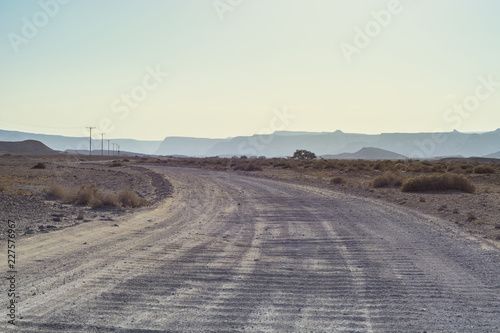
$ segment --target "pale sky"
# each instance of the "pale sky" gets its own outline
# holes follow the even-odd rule
[[[219,138],[270,132],[275,129],[292,131],[331,132],[338,130],[353,133],[464,131],[486,131],[500,128],[500,1],[474,0],[373,1],[361,0],[162,0],[0,0],[0,129],[73,136],[87,135],[86,126],[96,126],[95,134],[103,130],[108,138],[129,138],[160,141],[167,136],[185,136]],[[289,114],[284,121],[276,115]]]

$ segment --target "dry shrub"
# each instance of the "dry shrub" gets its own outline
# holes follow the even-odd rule
[[[114,161],[107,166],[109,167],[119,167],[123,166],[123,163],[122,163],[118,161]]]
[[[103,206],[121,206],[118,196],[116,194],[108,193],[101,193],[100,198]]]
[[[446,173],[439,175],[431,175],[421,176],[413,178],[407,179],[402,185],[401,190],[404,192],[435,191],[454,190],[460,190],[469,193],[474,193],[475,189],[474,185],[467,178],[462,175]]]
[[[475,167],[473,172],[477,174],[492,174],[496,172],[496,171],[493,167],[489,166],[478,166],[476,167]]]
[[[90,185],[82,185],[77,193],[76,199],[76,203],[82,205],[87,205],[93,208],[97,208],[105,206],[122,206],[132,208],[136,208],[149,205],[147,200],[138,196],[131,188],[127,188],[116,194],[108,193],[104,193],[99,190],[95,184]]]
[[[118,194],[118,202],[123,205],[123,206],[132,208],[136,208],[148,205],[148,201],[146,199],[142,198],[139,197],[136,192],[134,192],[130,187],[123,190],[123,191]]]
[[[246,167],[245,171],[263,171],[263,169],[259,166],[252,163],[251,163]]]
[[[324,169],[336,169],[337,167],[335,163],[335,161],[329,161],[325,164]]]
[[[38,163],[34,166],[33,165],[32,169],[46,169],[46,165],[44,163],[40,162]]]
[[[445,166],[440,164],[435,164],[437,165],[433,165],[431,169],[432,172],[440,173],[444,173],[446,168]]]
[[[238,171],[245,171],[246,169],[245,165],[236,165],[233,169],[233,170]]]
[[[372,180],[372,187],[378,188],[383,187],[399,187],[403,184],[404,178],[401,174],[400,172],[396,171],[397,172],[392,171],[388,171],[381,175],[380,175],[376,177]]]
[[[292,168],[292,164],[287,162],[280,161],[278,162],[273,163],[273,168],[282,167],[283,169],[287,169]]]
[[[89,206],[93,208],[98,208],[104,205],[102,198],[102,194],[94,183],[90,185],[82,185],[78,191],[76,197],[76,203],[80,205],[84,205]]]
[[[325,161],[321,160],[317,161],[315,161],[312,165],[312,169],[317,170],[319,170],[324,169],[326,164]]]
[[[47,194],[55,199],[61,200],[64,201],[71,201],[74,199],[74,195],[71,190],[69,190],[65,188],[61,185],[57,183],[50,183],[46,191]]]
[[[335,177],[330,180],[331,185],[332,184],[342,184],[346,183],[346,182],[345,178],[340,176],[337,176]]]
[[[474,212],[470,212],[466,214],[466,220],[471,221],[477,220],[477,217]]]

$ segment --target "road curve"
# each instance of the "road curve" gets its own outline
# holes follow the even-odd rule
[[[158,208],[145,210],[114,221],[97,221],[20,240],[17,245],[20,298],[18,308],[17,330],[23,332],[238,332],[500,332],[500,250],[460,232],[446,222],[397,207],[322,189],[248,177],[230,173],[156,167],[155,170],[166,175],[175,187],[174,195]],[[11,328],[3,319],[1,332]],[[6,253],[1,253],[0,260],[7,263]]]

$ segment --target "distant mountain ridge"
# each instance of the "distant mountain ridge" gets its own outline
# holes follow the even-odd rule
[[[381,149],[412,158],[427,158],[451,156],[483,156],[500,151],[500,130],[478,134],[474,133],[462,133],[457,131],[438,133],[399,133],[363,134],[345,133],[341,131],[316,133],[292,132],[276,132],[272,134],[237,137],[221,142],[216,142],[203,156],[232,156],[237,155],[279,157],[291,156],[296,149],[306,149],[314,152],[318,155],[331,155],[345,153],[354,153],[363,148],[369,147]],[[169,155],[169,151],[158,150],[157,155]],[[171,139],[167,137],[163,143],[168,143]]]
[[[494,131],[481,133],[464,133],[456,131],[439,133],[395,133],[367,134],[345,133],[339,130],[332,132],[307,132],[279,131],[272,134],[245,136],[218,139],[185,137],[167,137],[162,141],[146,141],[127,139],[115,139],[110,142],[119,143],[121,151],[169,156],[189,156],[204,157],[213,156],[228,157],[245,155],[250,156],[283,157],[291,156],[296,149],[307,149],[319,156],[326,155],[336,155],[346,153],[356,153],[364,148],[379,149],[411,158],[427,158],[456,156],[471,157],[480,157],[500,153],[500,128]],[[20,141],[30,139],[40,141],[52,149],[64,151],[69,150],[88,150],[88,137],[71,137],[37,134],[0,130],[0,141]],[[92,150],[97,152],[101,147],[101,140],[93,139]],[[107,151],[107,141],[103,148]]]

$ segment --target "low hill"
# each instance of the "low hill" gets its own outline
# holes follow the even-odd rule
[[[26,141],[12,142],[8,142],[0,141],[0,152],[5,153],[12,153],[33,154],[39,154],[48,155],[59,154],[59,152],[51,149],[41,142],[34,140],[24,140]]]
[[[500,151],[498,151],[498,152],[486,155],[486,156],[483,157],[487,158],[500,159]]]
[[[323,155],[322,157],[326,159],[349,159],[356,160],[354,159],[375,160],[391,160],[406,159],[407,157],[403,155],[399,154],[386,150],[378,148],[370,147],[365,147],[354,153],[345,153],[334,155]]]

